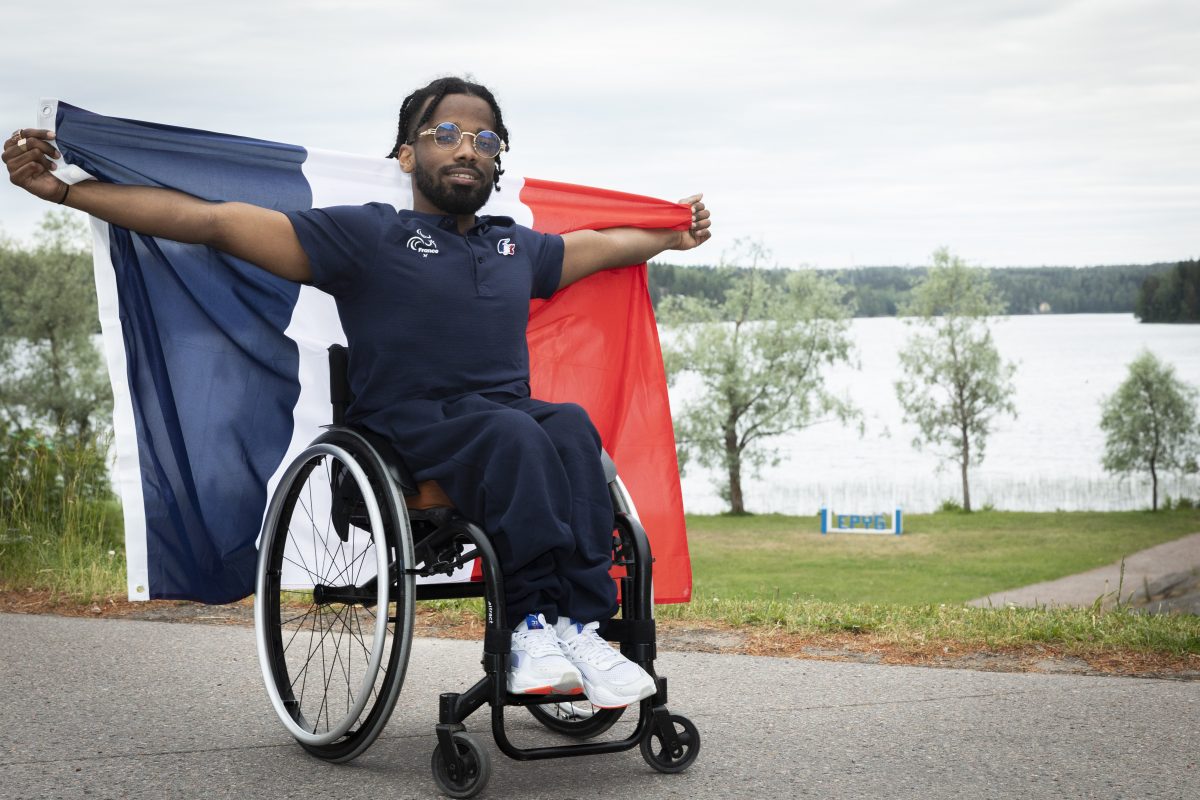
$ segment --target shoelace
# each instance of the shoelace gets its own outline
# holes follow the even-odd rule
[[[625,660],[598,633],[598,622],[592,622],[584,626],[583,630],[573,638],[564,642],[565,646],[569,648],[573,657],[601,669],[606,669]]]
[[[549,655],[563,655],[558,645],[558,638],[551,627],[514,632],[514,644],[519,643],[524,650],[534,657],[539,657]]]

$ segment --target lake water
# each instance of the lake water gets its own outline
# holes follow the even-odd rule
[[[1113,510],[1150,507],[1149,477],[1120,480],[1101,469],[1104,438],[1099,426],[1101,398],[1112,393],[1125,376],[1127,366],[1144,347],[1175,367],[1177,377],[1200,388],[1200,325],[1144,325],[1130,315],[1048,315],[1013,317],[995,321],[991,329],[1002,359],[1017,362],[1015,401],[1018,419],[1000,418],[987,443],[985,461],[971,470],[971,495],[974,508],[989,504],[1004,510]],[[832,421],[775,439],[784,456],[782,463],[743,483],[748,511],[814,515],[823,504],[847,513],[874,513],[900,506],[912,513],[932,512],[944,499],[962,500],[958,468],[950,463],[940,469],[936,456],[910,447],[916,429],[903,423],[893,384],[899,376],[897,353],[909,336],[909,327],[896,318],[853,319],[850,328],[861,369],[838,368],[823,378],[838,393],[848,393],[865,414],[866,431],[863,436]],[[712,485],[714,473],[692,466],[683,480],[684,508],[691,513],[714,513],[727,509]],[[1160,503],[1164,495],[1200,498],[1200,479],[1172,475],[1160,481]],[[670,392],[675,408],[696,391],[697,382],[684,379]]]

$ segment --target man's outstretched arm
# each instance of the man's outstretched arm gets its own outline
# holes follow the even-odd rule
[[[3,156],[11,182],[39,198],[78,209],[105,221],[142,234],[188,243],[204,244],[254,264],[281,277],[300,282],[311,281],[310,264],[289,220],[280,212],[244,203],[213,203],[178,191],[153,187],[115,185],[91,180],[68,186],[53,175],[58,152],[53,145],[54,133],[44,130],[24,129],[5,142]],[[24,150],[17,144],[23,139]]]
[[[595,272],[609,268],[642,263],[668,249],[689,250],[708,240],[711,235],[710,213],[702,202],[702,194],[696,194],[679,202],[692,208],[692,225],[688,230],[680,231],[665,229],[613,228],[595,231],[587,230],[575,231],[564,235],[564,258],[559,290]]]

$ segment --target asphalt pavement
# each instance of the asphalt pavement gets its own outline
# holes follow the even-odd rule
[[[1154,594],[1153,585],[1173,578],[1178,585],[1188,579],[1191,586],[1195,584],[1194,576],[1200,573],[1200,533],[1196,533],[1139,551],[1109,565],[1058,579],[1003,591],[971,601],[969,605],[984,607],[1003,607],[1010,604],[1022,607],[1051,606],[1090,606],[1102,597],[1102,605],[1113,606],[1119,593],[1121,602],[1137,601],[1139,594]],[[1179,610],[1191,609],[1185,606]]]
[[[491,747],[495,772],[482,797],[543,798],[1066,798],[1200,798],[1200,682],[900,667],[669,651],[656,664],[670,679],[671,709],[696,723],[703,739],[698,760],[683,774],[665,775],[651,770],[636,752],[545,762],[515,762],[501,755],[489,738],[487,713],[479,712],[467,722]],[[0,723],[8,733],[0,747],[0,798],[234,798],[277,797],[439,798],[429,773],[438,692],[464,689],[479,677],[479,643],[418,638],[398,707],[380,741],[351,765],[330,765],[308,756],[287,734],[269,707],[256,658],[253,630],[245,627],[0,614]],[[512,710],[510,731],[528,744],[551,736],[520,710]]]

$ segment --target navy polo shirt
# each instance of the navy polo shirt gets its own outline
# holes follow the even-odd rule
[[[334,296],[350,350],[349,379],[356,399],[348,414],[359,420],[383,413],[405,399],[447,399],[473,393],[500,392],[528,395],[528,353],[525,335],[531,297],[548,298],[560,282],[564,248],[561,236],[538,233],[505,217],[480,217],[466,235],[458,233],[455,217],[398,210],[387,204],[373,203],[362,206],[342,206],[287,213],[312,267],[312,284]]]

